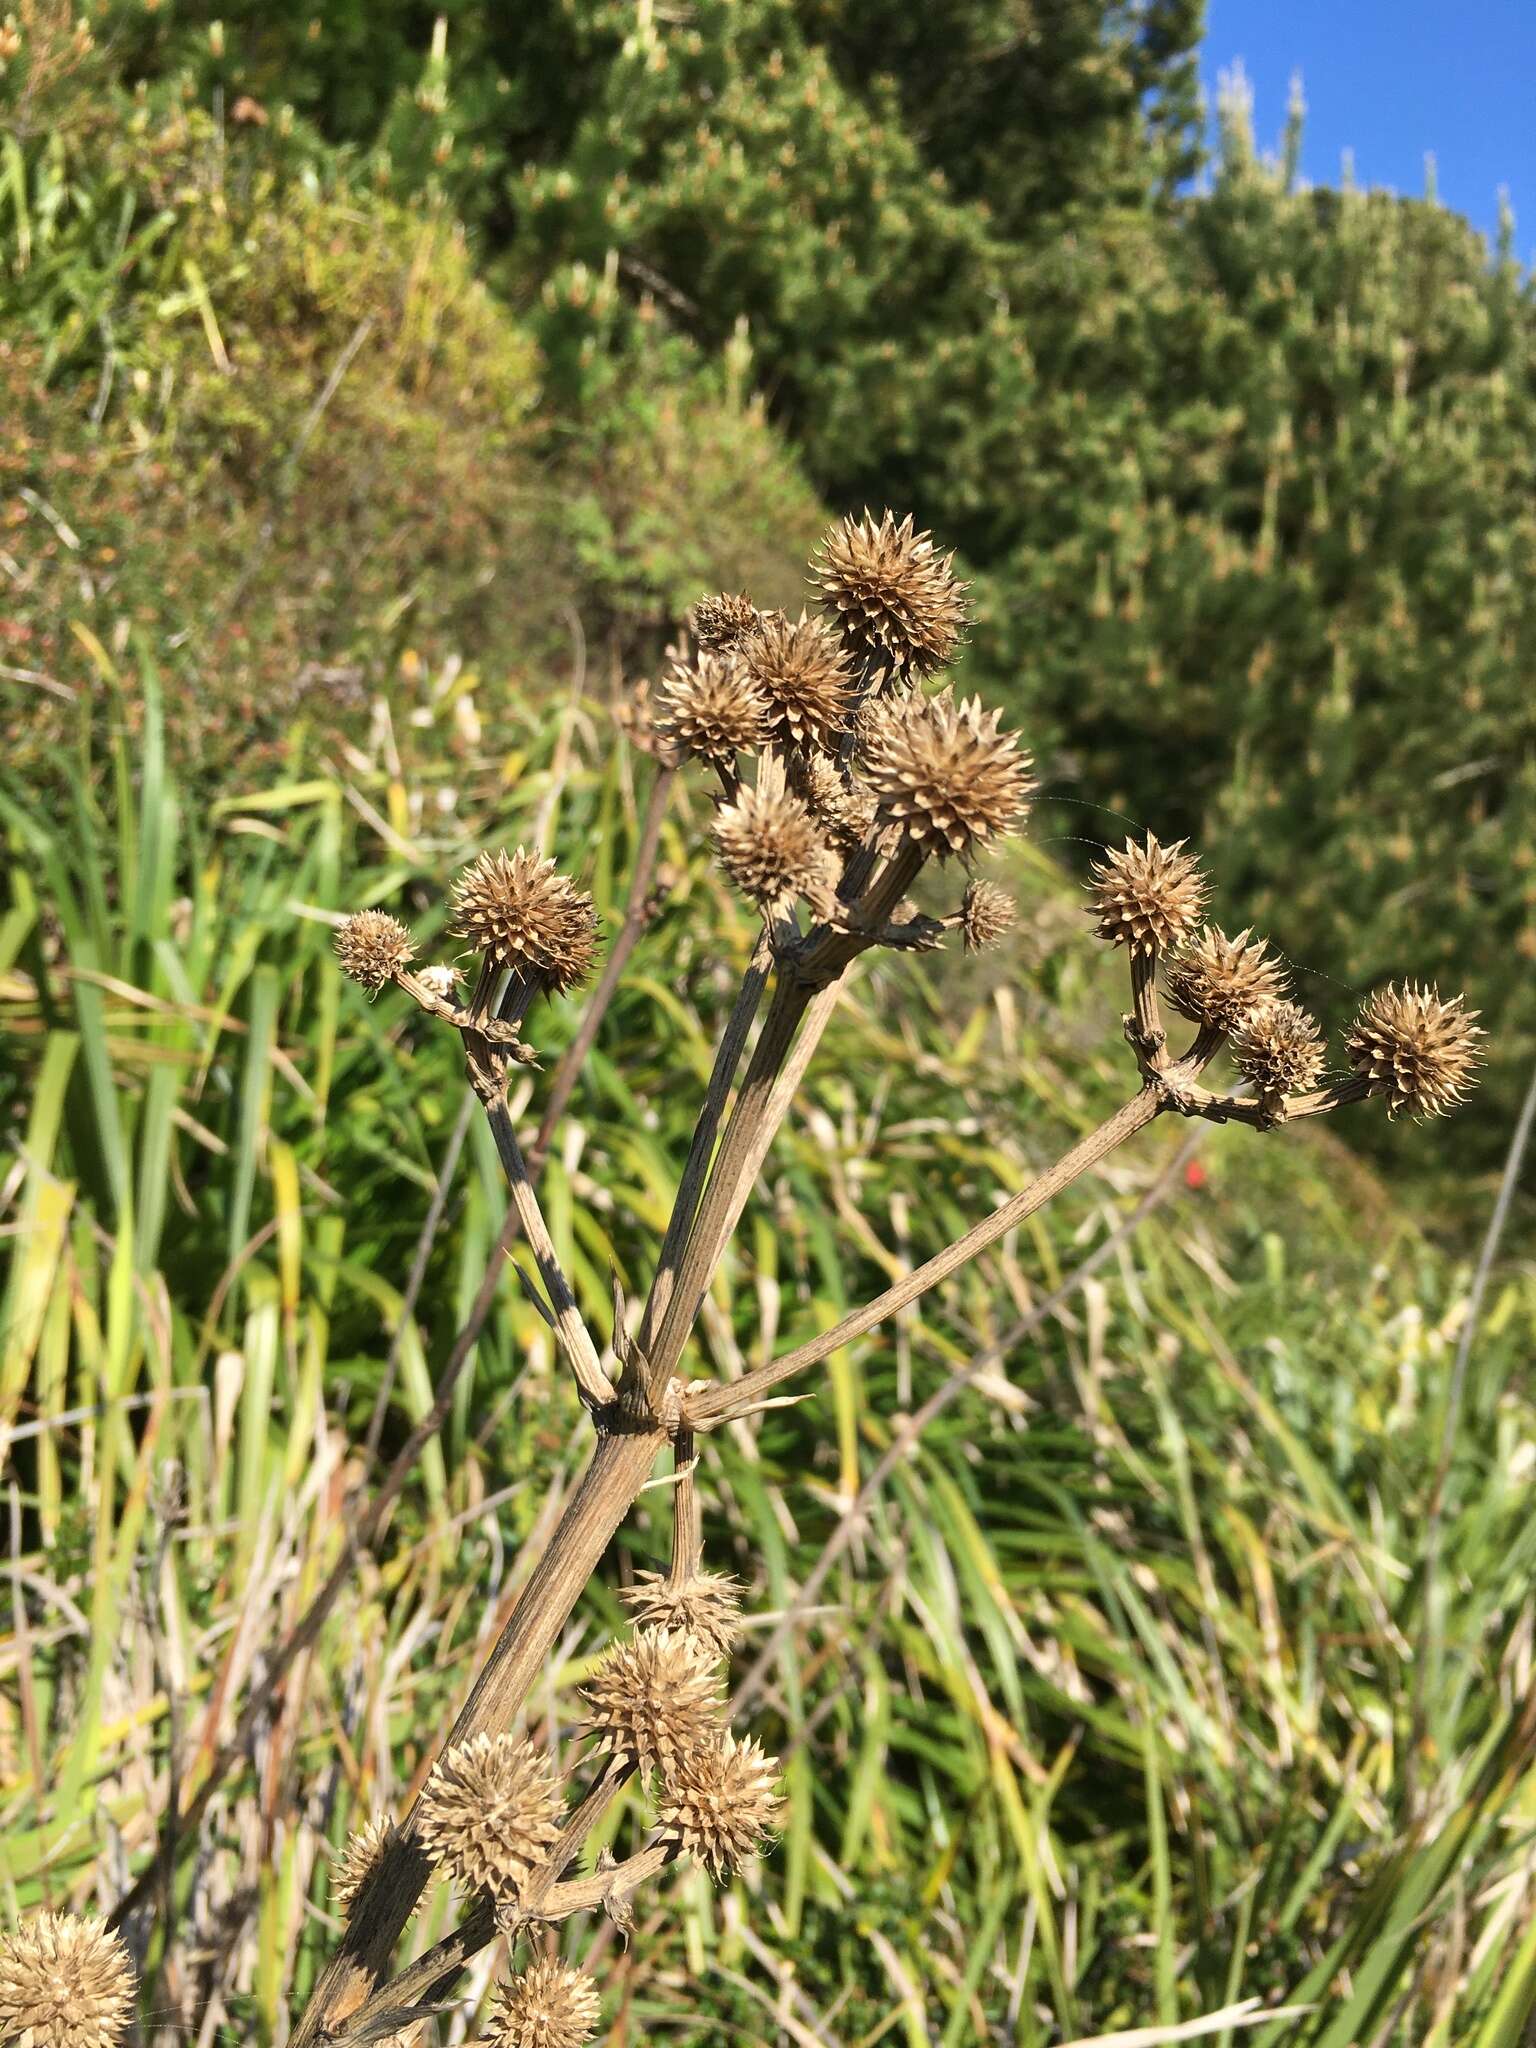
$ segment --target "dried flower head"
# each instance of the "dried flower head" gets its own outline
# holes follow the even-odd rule
[[[832,746],[851,715],[854,686],[848,659],[831,628],[802,612],[797,622],[778,614],[766,614],[739,647],[740,657],[767,704],[771,730],[775,737],[796,748]]]
[[[1247,929],[1230,939],[1218,925],[1210,924],[1169,958],[1164,971],[1165,990],[1174,1009],[1193,1022],[1230,1034],[1252,1008],[1284,999],[1289,994],[1289,977],[1283,965],[1269,957],[1266,940],[1252,938]]]
[[[366,910],[347,917],[335,931],[334,950],[344,973],[374,993],[390,982],[413,958],[413,945],[407,929],[397,918],[376,910]]]
[[[691,663],[674,662],[659,694],[655,714],[656,731],[677,755],[701,759],[717,767],[733,764],[738,754],[761,746],[768,733],[768,706],[762,693],[735,653],[703,649]]]
[[[482,1733],[443,1753],[421,1794],[419,1829],[422,1843],[433,1859],[467,1887],[511,1896],[558,1835],[563,1817],[563,1800],[548,1757],[520,1736]]]
[[[757,1852],[772,1829],[782,1802],[775,1789],[779,1760],[769,1756],[750,1738],[738,1744],[727,1731],[683,1755],[676,1768],[667,1773],[657,1808],[658,1825],[719,1880]]]
[[[126,2034],[134,1998],[134,1975],[125,1944],[101,1924],[45,1910],[0,1937],[0,2041],[18,2048],[113,2048]]]
[[[961,925],[966,952],[975,954],[995,946],[1016,923],[1017,907],[1011,894],[999,884],[977,878],[968,885],[962,902]]]
[[[731,649],[756,628],[761,614],[744,594],[721,593],[700,599],[691,610],[695,636],[702,646],[714,649]]]
[[[519,970],[543,982],[561,994],[578,985],[590,973],[596,955],[597,927],[593,899],[557,870],[554,862],[519,848],[513,853],[482,853],[455,883],[453,925],[495,966]]]
[[[460,978],[458,971],[449,964],[430,964],[418,970],[417,979],[427,994],[441,1001],[454,1001]]]
[[[1323,1069],[1327,1047],[1319,1025],[1307,1011],[1292,1001],[1277,1001],[1247,1011],[1229,1037],[1228,1049],[1239,1072],[1254,1086],[1262,1099],[1270,1101],[1303,1092],[1314,1085]]]
[[[497,2048],[580,2048],[592,2039],[600,2016],[600,1995],[592,1977],[553,1958],[540,1958],[498,1992],[488,2039]]]
[[[658,1628],[639,1630],[630,1642],[613,1645],[582,1692],[590,1710],[588,1718],[603,1745],[620,1761],[631,1760],[643,1771],[656,1767],[668,1772],[715,1729],[721,1702],[716,1660],[693,1637]]]
[[[1116,945],[1126,945],[1135,953],[1176,946],[1193,930],[1206,902],[1208,887],[1195,856],[1184,853],[1183,839],[1164,848],[1149,831],[1143,846],[1128,837],[1123,849],[1108,851],[1104,860],[1093,862],[1089,914],[1095,918],[1097,934]]]
[[[396,1834],[395,1826],[386,1818],[374,1817],[350,1835],[333,1872],[332,1893],[337,1904],[344,1914],[349,1912],[358,1895],[376,1867],[381,1856]]]
[[[966,621],[965,586],[953,576],[953,556],[939,556],[928,533],[916,533],[910,516],[898,523],[888,510],[876,524],[867,511],[862,519],[845,518],[826,532],[811,568],[812,580],[837,615],[844,642],[862,659],[869,659],[896,679],[931,676],[953,656]]]
[[[1016,734],[999,730],[999,712],[986,712],[975,697],[956,703],[948,690],[931,699],[915,698],[886,700],[864,725],[861,742],[863,776],[885,819],[900,826],[907,838],[942,857],[962,855],[1015,828],[1022,821],[1032,789],[1029,756],[1020,750]]]
[[[720,860],[732,882],[755,903],[766,908],[801,895],[816,898],[823,892],[828,871],[829,849],[807,805],[791,792],[745,787],[733,802],[719,810],[712,830]]]
[[[1400,989],[1393,984],[1373,993],[1357,1012],[1345,1045],[1350,1066],[1368,1082],[1369,1093],[1386,1097],[1390,1118],[1404,1112],[1421,1119],[1450,1112],[1464,1097],[1483,1058],[1479,1043],[1485,1035],[1475,1021],[1480,1012],[1467,1012],[1462,994],[1445,1001],[1434,987],[1407,983]]]
[[[639,1629],[658,1628],[695,1639],[718,1658],[728,1655],[739,1633],[740,1605],[738,1581],[728,1575],[697,1572],[674,1585],[669,1575],[643,1571],[622,1595]]]
[[[657,728],[658,705],[649,682],[642,679],[615,707],[615,719],[620,729],[634,745],[666,766],[678,767],[683,757],[675,743]]]
[[[877,808],[873,797],[864,785],[845,776],[838,763],[829,753],[813,753],[803,763],[805,797],[816,819],[837,843],[850,850],[863,844],[875,824]]]

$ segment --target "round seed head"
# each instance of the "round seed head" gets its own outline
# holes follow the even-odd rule
[[[332,1893],[342,1912],[348,1914],[358,1895],[373,1872],[385,1849],[395,1837],[396,1831],[392,1823],[385,1818],[370,1818],[361,1828],[351,1834],[335,1867],[332,1878]]]
[[[766,614],[740,646],[740,657],[766,702],[773,736],[797,748],[832,746],[851,715],[854,687],[849,661],[832,629],[803,612],[793,623],[781,614]]]
[[[645,1572],[621,1595],[631,1609],[637,1629],[657,1628],[695,1640],[717,1658],[728,1655],[739,1633],[740,1604],[738,1583],[732,1576],[698,1572],[675,1586],[665,1574]]]
[[[703,598],[692,609],[694,634],[701,646],[713,649],[731,649],[752,632],[761,615],[744,594],[721,593]]]
[[[642,679],[615,707],[616,723],[634,745],[666,766],[679,766],[682,756],[674,742],[657,728],[658,704],[649,682]]]
[[[837,843],[850,850],[863,844],[876,822],[876,805],[868,790],[860,783],[845,777],[836,760],[827,753],[813,753],[804,764],[805,798],[819,823]]]
[[[0,1937],[0,2041],[18,2048],[115,2048],[127,2031],[133,2005],[135,1981],[127,1950],[121,1939],[100,1924],[45,1910]]]
[[[600,1995],[592,1977],[553,1958],[542,1958],[498,1991],[488,2040],[496,2048],[581,2048],[592,2039],[600,2016]]]
[[[1230,938],[1217,926],[1211,923],[1167,960],[1164,973],[1166,993],[1173,1008],[1189,1020],[1229,1034],[1251,1009],[1288,997],[1289,975],[1280,963],[1268,957],[1267,941],[1251,938],[1248,929]]]
[[[1350,1067],[1367,1081],[1370,1094],[1386,1097],[1389,1118],[1405,1112],[1420,1119],[1447,1113],[1463,1099],[1483,1058],[1479,1042],[1485,1035],[1475,1021],[1480,1012],[1467,1012],[1463,995],[1443,1000],[1435,988],[1407,983],[1400,989],[1393,984],[1373,993],[1360,1008],[1349,1031],[1346,1047]]]
[[[746,896],[763,908],[783,903],[799,895],[815,898],[822,894],[828,870],[829,849],[807,805],[791,792],[744,787],[734,802],[719,809],[712,831],[720,860],[729,878]]]
[[[910,516],[898,523],[888,510],[877,524],[866,511],[862,519],[845,518],[828,530],[811,565],[811,579],[836,615],[844,642],[859,659],[870,661],[895,679],[930,676],[950,660],[957,647],[966,621],[965,586],[953,576],[953,556],[939,556],[928,533],[916,533]]]
[[[453,906],[454,929],[464,936],[495,966],[521,971],[544,982],[551,990],[563,994],[588,977],[596,956],[597,924],[592,898],[556,870],[555,863],[519,848],[513,853],[482,853],[456,882]]]
[[[1017,921],[1017,907],[1011,893],[991,881],[976,879],[968,885],[962,902],[961,923],[966,953],[978,953],[997,945]]]
[[[705,648],[690,663],[674,662],[659,694],[655,715],[656,731],[678,756],[697,758],[717,767],[733,764],[738,754],[760,746],[768,734],[768,707],[762,693],[734,652],[718,652]]]
[[[408,929],[396,918],[376,910],[366,910],[347,917],[336,930],[333,949],[344,972],[366,989],[376,993],[408,965],[414,952]]]
[[[1128,838],[1123,849],[1108,852],[1104,860],[1093,862],[1089,914],[1095,919],[1097,935],[1113,943],[1144,952],[1175,946],[1193,930],[1205,905],[1208,886],[1195,857],[1185,853],[1182,839],[1164,848],[1149,831],[1143,846]]]
[[[773,1828],[782,1802],[776,1791],[778,1759],[768,1756],[751,1738],[737,1744],[729,1733],[721,1732],[683,1757],[675,1770],[668,1773],[656,1808],[659,1827],[720,1880],[758,1851]]]
[[[582,1692],[589,1708],[588,1722],[617,1760],[632,1759],[642,1771],[658,1767],[666,1774],[714,1731],[721,1704],[715,1658],[692,1637],[660,1628],[639,1630],[631,1641],[613,1645]]]
[[[1231,1034],[1228,1048],[1240,1074],[1254,1086],[1262,1099],[1272,1100],[1304,1092],[1314,1085],[1322,1071],[1326,1056],[1326,1043],[1316,1020],[1298,1004],[1287,1000],[1267,1003],[1244,1014]]]
[[[1029,756],[1020,750],[1016,734],[1000,731],[998,711],[986,712],[975,697],[957,704],[948,690],[933,698],[886,699],[864,724],[861,740],[863,776],[883,818],[899,826],[906,837],[941,858],[967,854],[1021,823],[1033,787]]]
[[[548,1757],[520,1736],[482,1733],[443,1753],[421,1794],[419,1827],[422,1843],[431,1857],[465,1887],[511,1897],[560,1832],[564,1804]]]

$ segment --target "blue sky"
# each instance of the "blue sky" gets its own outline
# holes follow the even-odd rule
[[[1528,264],[1536,255],[1536,0],[1315,0],[1207,0],[1208,27],[1202,67],[1213,108],[1218,73],[1241,58],[1253,89],[1255,136],[1261,152],[1277,145],[1283,130],[1291,73],[1301,71],[1308,109],[1301,169],[1313,183],[1338,183],[1343,150],[1353,149],[1357,183],[1422,194],[1426,151],[1435,154],[1440,197],[1491,235],[1497,224],[1499,187],[1507,186],[1516,216],[1515,253]]]

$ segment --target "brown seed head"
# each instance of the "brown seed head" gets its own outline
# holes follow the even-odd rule
[[[735,653],[703,649],[691,663],[674,662],[659,694],[655,714],[656,731],[677,756],[697,758],[717,767],[733,764],[738,754],[761,746],[768,734],[768,707],[764,696]]]
[[[349,1913],[358,1895],[372,1873],[385,1849],[395,1839],[396,1829],[391,1821],[381,1818],[372,1818],[350,1835],[341,1856],[337,1861],[332,1875],[332,1894],[343,1914]]]
[[[1189,1020],[1229,1034],[1249,1011],[1263,1004],[1283,1000],[1289,994],[1289,977],[1282,964],[1268,957],[1266,940],[1251,938],[1248,929],[1231,938],[1212,923],[1167,959],[1164,972],[1165,989],[1172,1007]]]
[[[588,1722],[618,1761],[633,1760],[642,1771],[658,1766],[665,1774],[715,1729],[721,1702],[716,1660],[692,1637],[657,1628],[640,1630],[631,1641],[613,1644],[582,1693],[589,1706]]]
[[[1242,1016],[1229,1038],[1228,1049],[1239,1072],[1253,1085],[1262,1099],[1270,1101],[1304,1092],[1316,1083],[1326,1059],[1326,1043],[1316,1020],[1298,1004],[1287,1000],[1261,1005]]]
[[[553,1958],[540,1958],[498,1992],[488,2039],[494,2048],[581,2048],[592,2039],[600,2016],[600,1995],[592,1977]]]
[[[825,887],[829,849],[807,805],[791,792],[744,787],[734,802],[719,809],[712,829],[720,860],[732,882],[763,909],[803,895],[817,899]]]
[[[0,1937],[0,2041],[14,2048],[115,2048],[127,2031],[134,1999],[135,1979],[125,1944],[101,1924],[43,1910]]]
[[[446,964],[430,964],[418,970],[417,979],[428,994],[442,1001],[454,1001],[460,978],[456,969]]]
[[[739,648],[740,657],[767,704],[772,734],[781,741],[796,748],[832,747],[851,716],[854,686],[849,661],[832,629],[803,612],[793,623],[781,614],[766,614]]]
[[[667,1776],[657,1806],[658,1825],[720,1880],[760,1849],[783,1804],[775,1789],[779,1760],[766,1755],[751,1738],[738,1744],[728,1732],[719,1732],[709,1741],[691,1750]]]
[[[751,632],[758,623],[760,615],[756,608],[744,594],[719,593],[702,599],[691,609],[695,637],[702,646],[714,649],[732,649]]]
[[[850,850],[863,844],[875,824],[876,804],[863,784],[846,777],[835,759],[830,754],[814,753],[803,763],[806,800],[817,820],[838,844]]]
[[[411,962],[414,947],[406,927],[398,919],[377,910],[366,910],[347,917],[335,931],[334,950],[344,973],[368,990],[377,992]]]
[[[1149,831],[1142,847],[1128,837],[1123,850],[1108,851],[1104,860],[1093,862],[1089,914],[1095,919],[1098,936],[1141,953],[1175,946],[1193,930],[1205,905],[1208,887],[1195,856],[1184,853],[1182,840],[1163,847]]]
[[[965,855],[1021,823],[1033,786],[1028,755],[1020,751],[1016,735],[999,730],[999,712],[985,712],[975,697],[957,704],[948,690],[933,698],[889,699],[865,725],[861,736],[862,772],[883,819],[899,825],[907,838],[939,856]]]
[[[467,938],[493,965],[521,971],[542,981],[554,992],[565,993],[589,975],[596,956],[597,924],[592,898],[556,870],[555,863],[519,848],[513,853],[482,853],[456,882],[453,906],[454,929]]]
[[[995,946],[1016,923],[1017,907],[1011,894],[999,885],[977,878],[968,885],[962,903],[961,924],[966,952],[975,954]]]
[[[871,660],[894,679],[929,676],[948,662],[957,648],[966,621],[965,586],[953,574],[953,556],[939,556],[928,533],[916,533],[910,516],[898,524],[888,510],[876,524],[867,512],[861,520],[845,518],[828,530],[811,565],[811,577],[826,603],[835,610],[845,644],[862,660]]]
[[[632,1612],[637,1629],[657,1628],[692,1638],[717,1658],[728,1655],[739,1633],[740,1605],[738,1582],[731,1576],[699,1571],[675,1586],[665,1574],[642,1572],[622,1596]]]
[[[430,1856],[466,1887],[511,1897],[560,1832],[564,1803],[547,1755],[519,1736],[483,1733],[443,1753],[420,1796],[419,1837]]]
[[[1449,1112],[1464,1098],[1484,1057],[1479,1042],[1486,1036],[1474,1021],[1480,1013],[1466,1011],[1464,995],[1442,1000],[1435,988],[1407,983],[1400,989],[1393,984],[1374,992],[1358,1010],[1345,1045],[1350,1066],[1369,1083],[1369,1093],[1386,1097],[1390,1118],[1404,1112],[1420,1120]]]

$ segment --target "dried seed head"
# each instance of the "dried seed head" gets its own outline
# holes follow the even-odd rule
[[[1373,993],[1359,1009],[1346,1040],[1349,1065],[1368,1082],[1369,1094],[1385,1096],[1390,1118],[1404,1112],[1421,1119],[1450,1112],[1464,1097],[1483,1058],[1479,1043],[1485,1035],[1475,1022],[1479,1012],[1467,1012],[1462,994],[1445,1001],[1434,987],[1407,983],[1399,990],[1394,984]]]
[[[691,609],[694,635],[702,646],[714,649],[730,649],[752,632],[761,617],[756,608],[744,594],[719,593],[702,599]]]
[[[1251,938],[1248,929],[1230,938],[1219,927],[1211,923],[1167,960],[1164,973],[1165,988],[1172,1007],[1190,1021],[1230,1034],[1251,1009],[1288,997],[1289,975],[1280,963],[1268,957],[1266,940]]]
[[[929,534],[915,532],[910,515],[898,524],[888,510],[876,525],[867,511],[861,521],[846,517],[826,532],[811,568],[811,577],[826,602],[835,610],[844,642],[862,661],[867,658],[896,678],[931,676],[953,656],[966,621],[965,587],[953,574],[953,556],[938,556]]]
[[[656,730],[678,756],[699,758],[717,767],[733,764],[739,753],[761,746],[768,733],[768,709],[765,698],[734,652],[714,652],[704,648],[691,663],[674,662],[658,696],[655,717]]]
[[[133,2005],[135,1981],[127,1950],[121,1939],[100,1924],[45,1910],[0,1937],[0,2041],[21,2048],[115,2048],[127,2031]]]
[[[1246,1012],[1229,1037],[1228,1049],[1239,1071],[1266,1101],[1301,1093],[1313,1086],[1323,1070],[1327,1046],[1317,1021],[1303,1008],[1291,1001],[1277,1001]]]
[[[883,818],[900,826],[907,838],[939,856],[964,855],[1021,823],[1033,786],[1028,755],[1020,751],[1016,735],[999,730],[999,712],[985,712],[975,697],[957,704],[947,690],[932,698],[887,699],[865,724],[861,735],[863,775]]]
[[[876,816],[876,805],[868,790],[860,783],[846,779],[834,757],[824,752],[809,755],[804,764],[805,798],[818,821],[837,843],[849,849],[862,845],[873,828]]]
[[[637,1583],[622,1593],[638,1629],[658,1628],[694,1639],[716,1657],[728,1655],[739,1633],[740,1604],[738,1583],[732,1576],[699,1572],[675,1585],[664,1574],[645,1572],[637,1575]]]
[[[1209,888],[1195,857],[1183,852],[1183,839],[1164,848],[1148,831],[1144,847],[1128,838],[1123,849],[1108,851],[1104,860],[1093,862],[1089,914],[1095,919],[1097,934],[1116,945],[1127,945],[1134,953],[1175,946],[1192,931],[1203,910]]]
[[[592,1977],[553,1958],[542,1958],[498,1991],[489,2039],[494,2048],[581,2048],[592,2039],[600,2016],[600,1995]]]
[[[588,1718],[603,1745],[619,1760],[632,1759],[642,1771],[657,1767],[667,1772],[714,1731],[721,1705],[716,1661],[694,1638],[662,1629],[643,1629],[628,1642],[613,1645],[582,1692],[590,1710]]]
[[[615,707],[616,723],[634,745],[663,764],[676,767],[683,757],[674,742],[658,730],[656,720],[658,707],[649,682],[642,679]]]
[[[991,881],[976,879],[968,885],[962,902],[961,921],[965,950],[972,954],[981,952],[997,944],[1016,923],[1017,907],[1011,893]]]
[[[414,949],[407,928],[398,919],[377,910],[366,910],[347,917],[335,931],[334,950],[343,971],[367,990],[377,992],[410,963]]]
[[[732,882],[763,909],[801,895],[815,898],[823,891],[828,870],[829,850],[806,803],[789,792],[745,787],[733,803],[720,808],[712,830],[720,860]]]
[[[848,659],[832,629],[803,612],[795,623],[780,614],[766,614],[739,647],[740,658],[766,701],[773,736],[796,748],[832,746],[851,715],[854,686]]]
[[[552,990],[561,994],[578,985],[590,973],[596,955],[597,925],[592,898],[556,870],[555,863],[519,848],[513,853],[482,853],[456,882],[453,906],[454,929],[464,936],[495,966],[518,970],[544,982]]]
[[[777,1758],[767,1756],[751,1738],[738,1744],[724,1731],[686,1754],[667,1776],[657,1806],[658,1825],[719,1880],[757,1852],[772,1829],[782,1802],[775,1789],[779,1768]]]
[[[332,1875],[332,1895],[343,1913],[349,1913],[358,1895],[376,1867],[383,1852],[396,1836],[396,1830],[392,1822],[384,1818],[370,1818],[362,1827],[350,1835]]]
[[[457,970],[448,964],[432,964],[422,967],[417,974],[417,979],[428,994],[442,1001],[452,1001],[456,994],[460,978]]]
[[[419,1830],[423,1845],[434,1860],[468,1888],[512,1896],[560,1831],[564,1804],[548,1757],[520,1736],[482,1733],[443,1753],[421,1794]]]

